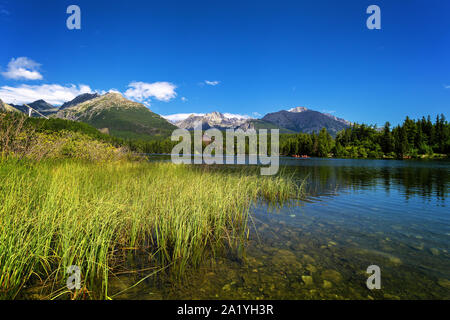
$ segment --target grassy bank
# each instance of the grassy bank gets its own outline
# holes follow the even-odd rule
[[[123,253],[144,247],[152,253],[149,257],[149,265],[157,267],[169,266],[176,275],[182,275],[186,267],[198,264],[207,253],[216,252],[222,248],[239,249],[248,232],[248,216],[251,202],[261,198],[274,204],[298,197],[299,189],[294,181],[285,177],[261,177],[256,170],[237,171],[206,167],[177,166],[170,163],[156,163],[121,161],[45,160],[40,161],[3,157],[0,166],[0,276],[0,297],[5,298],[20,297],[24,287],[33,284],[45,285],[48,292],[68,297],[65,286],[67,268],[72,265],[80,266],[82,274],[82,286],[91,298],[108,298],[108,279],[112,272],[119,270]]]

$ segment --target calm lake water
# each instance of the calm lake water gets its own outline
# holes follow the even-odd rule
[[[281,158],[281,165],[301,179],[307,178],[306,190],[308,195],[300,204],[272,212],[262,204],[252,207],[252,231],[244,259],[237,259],[232,256],[211,258],[198,269],[191,271],[180,284],[163,277],[151,277],[115,298],[142,299],[450,299],[450,222],[449,205],[450,161],[418,161]],[[369,265],[378,265],[381,270],[381,290],[369,290],[365,284],[369,275],[366,271]],[[144,276],[138,274],[134,276],[120,276],[111,281],[111,294],[131,286]],[[157,161],[167,161],[167,157],[149,157]]]

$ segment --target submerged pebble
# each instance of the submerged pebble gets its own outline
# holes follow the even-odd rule
[[[324,270],[326,271],[322,272],[322,278],[326,279],[335,283],[339,283],[343,278],[341,274],[338,271],[329,269],[330,270]]]
[[[390,262],[394,264],[398,264],[397,265],[402,263],[401,259],[397,257],[393,256],[390,256],[389,259]]]
[[[317,270],[317,268],[311,264],[308,264],[306,268],[306,269],[312,273],[315,273]]]
[[[305,254],[304,253],[303,258],[306,262],[315,263],[315,259],[310,256],[311,255]]]
[[[439,285],[445,288],[450,289],[450,280],[446,279],[439,279],[438,282]]]
[[[296,257],[294,253],[288,250],[283,249],[279,250],[278,250],[272,259],[272,263],[275,265],[293,266],[297,267],[301,267],[301,264],[298,262]]]
[[[438,256],[440,252],[439,251],[437,248],[431,248],[430,251],[433,255]]]
[[[222,289],[224,291],[230,291],[231,289],[231,284],[227,284],[223,286]]]
[[[313,284],[313,280],[312,276],[304,276],[306,275],[302,276],[302,280],[305,284],[307,286],[312,286]]]
[[[331,282],[326,280],[323,280],[323,285],[321,286],[325,289],[328,289],[332,287],[333,286]]]

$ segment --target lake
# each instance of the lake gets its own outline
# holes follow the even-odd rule
[[[301,159],[282,157],[280,163],[283,169],[306,181],[307,196],[300,203],[272,211],[263,204],[256,204],[252,207],[251,230],[244,257],[238,258],[231,254],[211,257],[198,269],[191,270],[184,279],[176,282],[164,276],[151,277],[115,298],[140,299],[450,299],[450,223],[449,204],[450,162],[444,161],[321,159]],[[111,293],[117,292],[133,285],[146,274],[116,276],[111,282]],[[381,271],[381,289],[369,290],[365,284],[370,275],[366,271],[370,265],[378,265]],[[150,156],[151,161],[169,161],[167,156]]]

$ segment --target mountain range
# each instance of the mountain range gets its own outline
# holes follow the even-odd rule
[[[69,102],[68,107],[59,110],[54,116],[60,118],[88,123],[103,132],[120,138],[129,139],[144,139],[144,140],[169,137],[176,127],[160,116],[142,104],[125,99],[120,93],[108,93],[100,96],[98,95],[84,96],[83,98],[77,97],[79,101],[84,100],[83,102],[73,105]]]
[[[214,128],[222,130],[229,129],[240,129],[244,130],[255,129],[279,129],[281,133],[296,133],[301,132],[306,133],[319,132],[322,128],[326,128],[330,134],[335,135],[340,131],[352,125],[352,123],[329,114],[308,109],[304,107],[297,107],[267,114],[260,119],[255,119],[227,113],[223,114],[217,111],[205,114],[182,114],[163,117],[153,112],[145,105],[127,99],[119,93],[109,93],[102,95],[95,93],[84,93],[58,107],[52,105],[43,100],[38,100],[27,105],[47,116],[88,123],[102,132],[121,138],[130,139],[141,139],[148,140],[169,137],[176,127],[192,130],[201,122],[203,130]],[[28,108],[24,105],[8,105],[0,101],[0,111],[20,111],[28,113]],[[40,116],[34,112],[32,116]]]
[[[297,107],[287,111],[283,110],[265,115],[261,120],[267,122],[277,125],[283,128],[297,132],[310,133],[314,132],[318,133],[322,128],[326,128],[331,135],[335,135],[340,131],[352,125],[351,123],[343,119],[338,118],[332,115],[312,110],[302,107]]]
[[[248,130],[251,129],[279,129],[281,133],[295,133],[299,132],[308,133],[319,132],[322,128],[326,128],[330,134],[335,135],[340,131],[352,125],[352,123],[343,119],[334,116],[330,114],[320,112],[308,109],[304,107],[298,107],[287,110],[283,110],[265,115],[262,119],[257,119],[238,117],[217,112],[208,113],[204,115],[193,114],[182,120],[172,122],[180,128],[191,130],[201,123],[204,130],[211,128],[217,128],[222,130],[227,128]]]
[[[187,118],[183,120],[175,122],[178,127],[190,130],[194,129],[197,125],[202,124],[202,129],[205,130],[212,128],[222,129],[221,130],[230,128],[234,129],[246,123],[248,119],[239,117],[228,116],[216,111],[201,116],[192,114]]]
[[[58,111],[58,107],[56,107],[52,105],[41,99],[39,100],[38,100],[28,104],[29,106],[38,111],[42,114],[46,116],[53,114]],[[27,106],[23,105],[10,105],[16,109],[28,114],[28,112],[29,108]],[[38,116],[37,114],[34,115]]]
[[[97,93],[92,94],[88,93],[86,93],[78,96],[72,100],[65,103],[59,108],[60,110],[68,108],[87,101],[100,97],[101,96]]]

